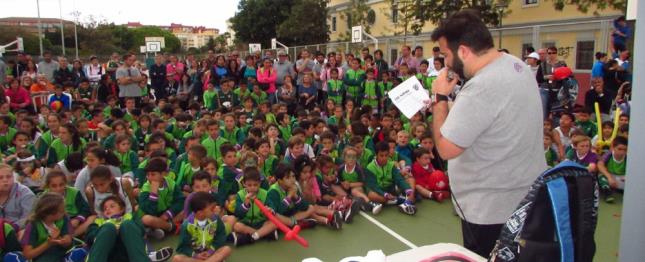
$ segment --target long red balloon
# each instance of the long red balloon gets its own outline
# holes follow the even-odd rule
[[[294,240],[306,248],[308,247],[308,243],[305,239],[298,235],[300,228],[297,224],[293,230],[288,227],[277,218],[275,216],[261,201],[256,198],[255,197],[254,202],[260,209],[262,213],[282,231],[286,235],[285,240]]]

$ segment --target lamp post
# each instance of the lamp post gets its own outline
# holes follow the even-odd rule
[[[508,2],[505,0],[501,0],[503,1],[499,1],[495,6],[496,12],[497,10],[499,20],[498,27],[499,32],[498,45],[498,49],[501,49],[502,47],[502,19],[504,12],[505,9],[508,8]]]
[[[65,48],[64,37],[64,23],[62,17],[62,0],[59,0],[59,9],[60,21],[61,37],[62,53],[64,57],[66,52]]]
[[[42,58],[43,54],[43,50],[42,33],[42,26],[40,14],[40,9],[39,0],[36,0],[37,5],[38,19],[38,35],[39,41],[40,55]]]

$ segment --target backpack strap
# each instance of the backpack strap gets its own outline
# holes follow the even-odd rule
[[[560,248],[561,260],[563,262],[574,262],[574,246],[572,233],[569,203],[568,187],[563,177],[559,177],[546,183],[552,206]]]

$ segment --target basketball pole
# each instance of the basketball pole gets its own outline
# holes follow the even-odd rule
[[[632,57],[633,67],[632,100],[630,112],[630,131],[628,151],[627,172],[627,181],[625,185],[619,251],[619,261],[642,261],[645,256],[645,226],[642,225],[645,220],[645,206],[642,201],[645,197],[645,177],[642,172],[645,168],[645,146],[645,139],[642,134],[645,134],[645,90],[639,87],[645,83],[645,77],[634,72],[643,72],[645,69],[645,51],[635,49]],[[645,2],[641,1],[637,6],[637,13],[636,17],[641,17],[641,20],[635,19],[635,34],[634,47],[640,46],[645,44]]]

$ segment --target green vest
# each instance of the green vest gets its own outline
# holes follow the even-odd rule
[[[245,97],[250,95],[251,93],[251,92],[248,88],[244,91],[240,91],[242,90],[239,88],[238,88],[233,91],[240,99],[241,99]]]
[[[292,134],[291,130],[292,130],[291,126],[289,125],[285,126],[279,125],[278,128],[282,137],[285,141],[287,141],[291,138]]]
[[[362,153],[358,160],[359,164],[363,167],[366,167],[372,159],[373,158],[373,154],[372,151],[366,148],[364,148]]]
[[[132,220],[133,217],[131,213],[126,213],[122,216],[117,218],[96,218],[94,222],[99,227],[103,225],[108,223],[113,224],[118,228],[123,222],[128,220]]]
[[[243,218],[240,220],[247,225],[251,225],[263,222],[267,219],[261,211],[257,205],[255,205],[254,201],[250,201],[250,208]],[[265,189],[260,188],[256,196],[262,203],[266,203],[267,193]],[[243,202],[246,197],[247,191],[243,189],[237,192],[238,195]]]
[[[215,105],[214,101],[217,94],[216,91],[212,90],[206,90],[203,95],[203,99],[204,107],[205,107],[210,110],[211,110],[215,109]]]
[[[277,182],[270,186],[269,192],[270,191],[277,191],[279,194],[281,200],[285,198],[287,195],[287,194],[280,186]],[[294,207],[294,203],[291,203],[294,201],[290,201],[290,203],[288,207],[288,209],[290,209]]]
[[[191,185],[194,173],[192,166],[192,165],[189,161],[185,161],[187,162],[182,163],[178,174],[177,177],[176,183],[181,186],[184,185]]]
[[[226,130],[226,128],[221,129],[221,137],[232,143],[238,144],[242,141],[238,141],[237,137],[240,130],[238,127],[233,127],[235,128],[231,131],[230,132]]]
[[[275,155],[269,155],[269,157],[265,160],[263,165],[261,169],[263,175],[266,177],[270,176],[273,172],[273,169],[279,160]]]
[[[338,104],[340,104],[340,100],[342,100],[342,94],[343,82],[340,80],[335,80],[331,79],[333,80],[328,80],[327,84],[328,90],[328,97],[334,101],[335,102],[337,102],[337,99],[340,99]]]
[[[609,173],[619,176],[624,176],[626,172],[626,159],[622,159],[624,160],[620,162],[618,162],[614,160],[613,155],[610,155],[608,160],[606,164],[607,169]]]
[[[1,134],[0,137],[0,150],[4,151],[8,149],[11,145],[12,141],[14,137],[17,132],[17,130],[11,127],[8,127],[7,131],[5,134]]]
[[[167,177],[164,177],[166,184],[164,188],[159,188],[157,193],[158,195],[157,207],[157,211],[162,212],[168,209],[172,203],[173,199],[173,194],[175,187],[175,182],[171,179]],[[141,187],[141,192],[150,192],[150,182],[146,180],[146,183]]]
[[[34,222],[37,232],[38,236],[37,241],[37,246],[39,246],[44,243],[46,242],[49,237],[49,233],[44,224],[42,221],[36,221],[38,222]],[[62,231],[65,220],[61,219],[57,221],[54,224],[56,228]]]
[[[122,154],[119,152],[115,150],[114,152],[113,150],[114,155],[119,159],[121,164],[120,166],[122,173],[126,173],[132,171],[133,171],[134,167],[130,165],[133,163],[129,160],[131,159],[131,154],[134,154],[134,152],[130,150],[124,154]]]
[[[60,138],[58,138],[52,142],[49,149],[53,149],[56,154],[57,160],[56,158],[56,162],[60,161],[66,158],[69,154],[80,151],[83,147],[84,143],[82,139],[81,138],[81,143],[78,148],[73,148],[72,144],[69,145],[65,145]]]
[[[222,158],[220,150],[220,148],[224,143],[228,142],[227,140],[221,137],[217,137],[216,140],[209,136],[208,138],[202,141],[202,145],[207,148],[207,155],[215,159],[220,163],[221,163]]]
[[[385,166],[381,167],[376,162],[374,159],[370,164],[367,165],[367,169],[375,176],[377,183],[381,188],[385,189],[390,187],[393,183],[393,179],[392,174],[395,167],[394,162],[388,161]]]
[[[362,100],[362,104],[371,106],[374,110],[378,105],[378,101],[379,102],[377,94],[377,90],[376,82],[372,81],[367,81],[365,82],[364,83],[364,89],[363,91],[364,95],[364,99]]]
[[[349,68],[345,75],[349,79],[353,81],[359,81],[361,77],[361,76],[366,75],[364,71],[360,69],[357,71],[350,69]],[[347,87],[347,91],[348,95],[352,97],[356,97],[359,95],[360,91],[360,86],[358,85],[352,86],[354,85],[348,85]]]
[[[207,223],[204,227],[200,227],[196,218],[191,218],[193,219],[187,221],[186,229],[191,238],[191,245],[195,253],[200,253],[205,251],[212,250],[212,243],[214,242],[217,229],[217,220],[207,219]]]
[[[358,168],[356,165],[353,171],[354,172],[347,172],[345,167],[343,165],[340,176],[343,181],[346,181],[351,183],[360,182],[361,182],[359,176],[358,172],[356,171]]]
[[[78,189],[71,187],[67,186],[65,189],[65,193],[64,197],[65,203],[65,210],[68,216],[72,217],[78,215],[79,211],[78,212],[78,208],[76,205],[76,199],[78,195],[79,191]]]

